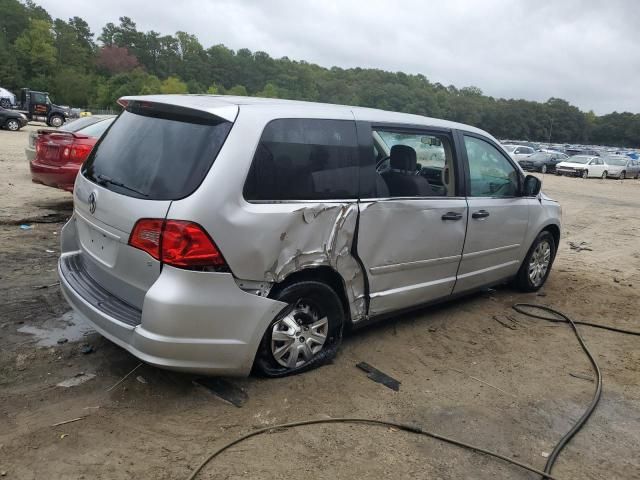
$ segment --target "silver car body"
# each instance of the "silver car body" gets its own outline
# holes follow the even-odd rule
[[[348,320],[358,326],[373,318],[469,292],[480,287],[500,283],[515,276],[536,236],[546,228],[559,238],[561,209],[558,203],[541,194],[534,197],[394,197],[266,202],[247,202],[243,196],[243,186],[264,127],[275,119],[325,119],[355,121],[359,127],[375,123],[446,132],[456,138],[464,133],[483,139],[499,148],[499,142],[485,132],[469,126],[426,117],[356,107],[242,97],[161,95],[124,99],[187,107],[232,121],[233,126],[209,173],[192,194],[174,201],[151,201],[119,194],[78,175],[74,193],[74,214],[62,231],[59,271],[63,293],[73,308],[89,320],[100,333],[148,363],[171,369],[209,374],[244,375],[250,372],[262,335],[285,304],[267,297],[271,288],[293,274],[321,272],[335,276],[343,286]],[[193,271],[163,265],[146,253],[126,243],[138,218],[162,218],[194,220],[210,233],[233,273]],[[461,221],[447,222],[440,218],[451,211],[460,215]],[[491,213],[486,218],[472,219],[470,214],[482,210]],[[516,173],[525,178],[517,163],[510,160]]]
[[[622,178],[623,172],[625,178],[637,178],[640,174],[640,165],[637,160],[632,159],[625,155],[613,156],[603,157],[603,161],[607,164],[608,168],[607,177]]]

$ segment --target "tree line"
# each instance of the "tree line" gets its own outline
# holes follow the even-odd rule
[[[253,52],[245,48],[234,51],[221,44],[205,48],[194,35],[181,31],[173,35],[163,35],[154,31],[139,31],[134,20],[122,16],[117,24],[108,22],[97,37],[83,18],[53,19],[45,9],[30,0],[0,0],[0,86],[16,92],[22,87],[48,91],[56,103],[84,108],[114,108],[116,99],[125,95],[164,93],[203,93],[245,95],[294,99],[372,107],[442,118],[473,125],[488,131],[497,137],[546,142],[595,144],[634,147],[640,146],[640,115],[626,112],[596,116],[592,111],[584,112],[560,98],[551,98],[544,103],[517,99],[506,99],[487,96],[477,87],[458,88],[429,81],[424,75],[385,71],[376,69],[325,67],[284,57],[274,58],[262,51]]]

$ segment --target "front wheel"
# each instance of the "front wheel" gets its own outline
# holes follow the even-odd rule
[[[582,174],[582,178],[585,179],[587,179],[589,175],[588,174],[588,170],[583,170]]]
[[[608,172],[606,171],[605,170],[602,174],[601,178],[604,179],[606,179],[608,176]]]
[[[273,294],[272,298],[288,304],[269,326],[263,336],[254,365],[259,372],[269,377],[279,377],[304,372],[323,365],[335,357],[342,338],[342,332],[345,316],[341,300],[334,290],[324,283],[313,281],[300,281],[287,286]]]
[[[556,249],[555,241],[553,236],[550,232],[545,230],[540,233],[536,238],[526,256],[517,275],[515,283],[519,289],[525,292],[533,292],[538,290],[543,286],[547,279],[550,272],[553,261],[555,257]]]
[[[626,179],[626,172],[624,171],[622,171],[619,178],[622,180]]]
[[[547,165],[545,164],[543,164],[541,168],[541,172],[542,174],[546,174],[547,172]]]
[[[0,99],[0,107],[7,109],[9,109],[11,106],[11,101],[7,98],[4,98]]]
[[[6,121],[5,125],[8,130],[13,131],[18,131],[20,128],[20,123],[15,119],[10,119]]]

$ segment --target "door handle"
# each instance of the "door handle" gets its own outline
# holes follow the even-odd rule
[[[488,217],[490,214],[488,211],[484,210],[479,210],[479,211],[472,213],[472,218],[476,219],[480,219]]]
[[[459,220],[462,218],[462,214],[457,212],[448,212],[444,214],[441,216],[442,220],[452,220],[454,221]]]

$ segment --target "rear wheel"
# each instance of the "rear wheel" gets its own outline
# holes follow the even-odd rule
[[[521,266],[516,278],[516,284],[518,288],[525,292],[533,292],[538,290],[543,286],[547,279],[550,272],[553,261],[555,257],[556,249],[555,241],[553,236],[550,232],[545,230],[540,233],[534,241]]]
[[[324,283],[313,281],[300,281],[287,286],[273,294],[272,298],[289,304],[274,320],[265,332],[256,356],[255,367],[261,373],[269,377],[279,377],[303,372],[325,364],[335,357],[342,337],[342,332],[345,316],[341,300],[334,290]]]
[[[20,123],[15,119],[10,119],[6,121],[5,125],[8,130],[13,131],[18,131],[20,128]]]
[[[588,170],[583,170],[582,174],[582,178],[585,179],[587,179],[589,175],[588,174]]]
[[[547,165],[545,164],[543,164],[541,168],[541,172],[542,174],[546,174],[547,172]]]
[[[11,103],[9,99],[7,98],[3,98],[1,99],[0,100],[0,106],[4,108],[8,109],[11,107]]]
[[[608,172],[606,171],[605,170],[602,174],[601,178],[604,179],[606,179],[608,176]]]
[[[622,171],[619,178],[622,180],[626,179],[626,172],[624,171]]]

